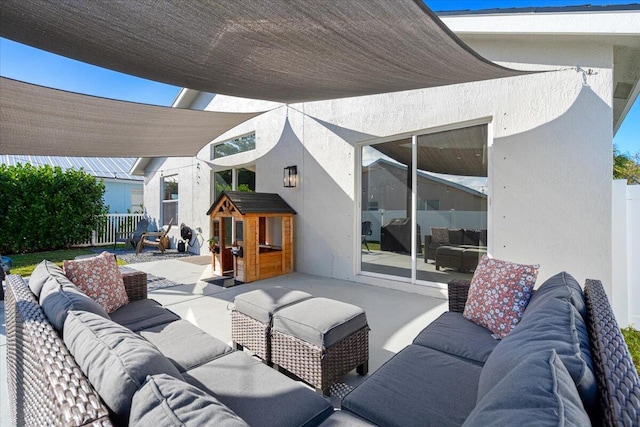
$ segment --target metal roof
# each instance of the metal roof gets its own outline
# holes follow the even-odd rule
[[[287,213],[296,214],[295,210],[290,207],[278,194],[272,193],[240,192],[234,191],[223,191],[218,197],[207,212],[207,215],[210,215],[214,209],[224,197],[227,197],[235,207],[242,215],[250,213]]]
[[[520,14],[533,13],[557,13],[580,12],[608,12],[613,11],[636,10],[640,10],[640,3],[634,3],[622,5],[593,5],[589,4],[574,6],[550,6],[546,7],[498,8],[474,10],[462,10],[440,11],[434,11],[440,17],[444,16],[461,15],[490,14],[503,14],[516,13]]]
[[[49,156],[11,155],[0,155],[0,160],[2,164],[12,165],[21,164],[30,164],[34,166],[49,165],[53,167],[58,166],[66,170],[72,168],[79,169],[83,168],[88,173],[98,178],[138,181],[142,181],[145,177],[131,175],[129,172],[136,160],[135,158],[110,158],[88,157],[71,157]]]

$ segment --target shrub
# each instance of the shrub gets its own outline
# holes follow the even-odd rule
[[[64,248],[89,240],[97,222],[107,211],[103,201],[104,183],[82,170],[64,170],[60,167],[23,165],[8,166],[3,164],[0,168],[0,193],[2,201],[0,205],[0,253],[22,253]]]

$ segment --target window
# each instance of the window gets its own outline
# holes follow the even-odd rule
[[[255,133],[250,134],[230,140],[211,146],[211,160],[215,159],[256,149],[255,148]]]
[[[427,200],[426,203],[426,210],[436,211],[440,210],[440,201],[438,200]]]
[[[171,220],[173,220],[173,224],[178,224],[178,198],[179,194],[178,189],[178,178],[177,174],[172,176],[163,177],[162,190],[162,225],[168,225]]]
[[[130,212],[135,213],[143,213],[143,190],[141,187],[140,189],[136,188],[132,188],[130,193],[131,199],[131,203]]]

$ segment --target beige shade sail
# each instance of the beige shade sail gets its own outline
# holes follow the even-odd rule
[[[233,127],[262,113],[227,113],[179,109],[126,102],[78,94],[25,83],[0,77],[0,154],[100,157],[165,157],[194,156],[208,143]]]
[[[421,0],[322,0],[318,1],[240,0],[162,1],[152,0],[99,1],[55,0],[3,0],[0,4],[0,36],[74,59],[148,79],[207,92],[290,103],[340,98],[439,86],[520,75],[526,73],[501,67],[481,57],[455,36]]]

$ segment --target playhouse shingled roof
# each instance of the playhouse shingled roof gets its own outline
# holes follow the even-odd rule
[[[234,206],[242,215],[256,213],[275,214],[279,213],[284,214],[296,214],[295,210],[288,205],[278,194],[272,193],[242,192],[234,191],[223,191],[218,197],[207,212],[209,216],[224,197],[228,198]]]

